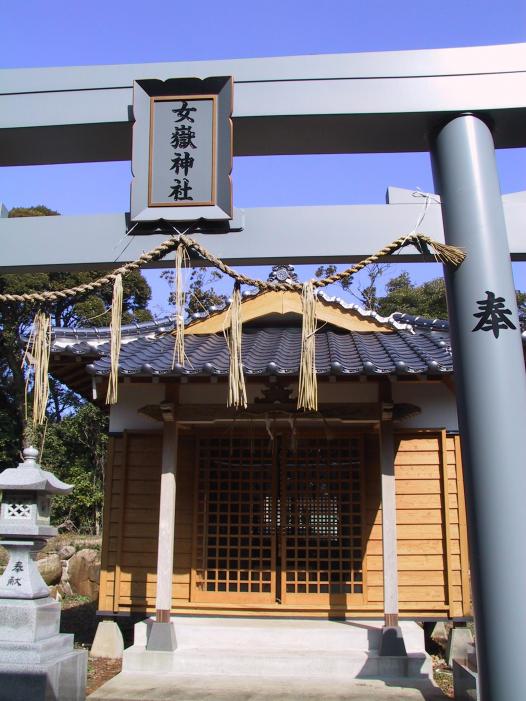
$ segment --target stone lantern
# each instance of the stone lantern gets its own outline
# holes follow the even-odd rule
[[[10,468],[0,473],[0,490],[3,494],[0,509],[0,527],[1,545],[9,551],[9,561],[0,579],[0,687],[11,701],[55,699],[59,701],[73,701],[84,699],[88,652],[73,650],[73,635],[60,634],[60,604],[49,596],[48,587],[39,573],[34,557],[49,538],[57,534],[57,529],[50,525],[50,510],[52,494],[69,494],[73,487],[60,481],[51,473],[41,468],[37,463],[38,451],[31,447],[24,450],[24,461],[15,468]]]

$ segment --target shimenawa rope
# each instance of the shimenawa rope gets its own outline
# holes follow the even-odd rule
[[[59,291],[19,294],[0,294],[0,302],[40,302],[50,302],[74,297],[94,291],[114,281],[118,274],[124,276],[130,272],[162,258],[182,244],[186,246],[188,251],[192,250],[227,275],[241,283],[264,290],[296,291],[301,292],[303,284],[294,282],[275,283],[247,277],[231,268],[201,245],[185,235],[181,234],[172,237],[135,260],[94,281]],[[373,255],[368,257],[351,267],[320,280],[316,279],[311,282],[315,288],[324,287],[351,276],[384,256],[389,255],[408,245],[416,246],[422,254],[433,254],[438,262],[458,267],[464,260],[466,254],[460,248],[438,242],[420,232],[400,237]]]
[[[111,367],[106,402],[110,404],[117,402],[118,368],[121,340],[122,302],[123,298],[122,277],[128,273],[161,258],[176,248],[176,312],[176,336],[174,354],[180,363],[184,365],[184,292],[181,276],[181,268],[189,256],[189,251],[193,251],[236,281],[233,301],[230,312],[231,326],[229,341],[231,374],[229,404],[246,407],[246,395],[241,358],[241,323],[240,308],[241,302],[240,285],[245,284],[265,291],[272,290],[301,292],[304,313],[302,337],[302,352],[298,406],[307,409],[317,408],[315,356],[314,352],[316,323],[314,289],[324,287],[354,275],[368,265],[410,244],[415,246],[424,254],[430,254],[430,248],[438,261],[457,267],[464,261],[465,254],[460,248],[439,243],[422,234],[414,233],[400,237],[373,255],[368,257],[351,267],[320,280],[311,280],[303,284],[291,281],[280,283],[264,281],[248,277],[234,270],[198,243],[176,229],[178,235],[171,237],[149,252],[94,281],[60,291],[20,294],[0,294],[0,302],[51,302],[92,292],[111,282],[114,283],[111,326]],[[43,422],[47,401],[47,370],[49,359],[51,327],[49,317],[47,322],[43,321],[46,317],[40,312],[35,316],[33,349],[37,355],[33,355],[35,382],[35,420]]]
[[[115,404],[118,399],[118,374],[121,339],[122,306],[123,296],[122,275],[118,274],[115,279],[112,303],[112,309],[110,331],[110,374],[108,384],[106,399],[106,404]]]
[[[229,389],[227,406],[242,407],[247,408],[247,396],[245,382],[242,365],[242,330],[241,307],[241,296],[240,285],[237,281],[234,286],[232,301],[229,309],[230,325],[227,341],[230,355],[229,370]]]

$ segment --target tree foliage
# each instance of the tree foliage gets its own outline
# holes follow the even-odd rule
[[[378,302],[377,289],[377,283],[389,266],[375,263],[366,268],[367,283],[356,282],[355,278],[345,278],[340,281],[341,288],[350,293],[362,307],[368,310],[376,310]],[[315,272],[316,278],[324,278],[334,274],[337,269],[335,265],[329,264],[330,265],[320,266]]]
[[[191,268],[186,299],[186,314],[189,315],[206,311],[213,306],[222,306],[227,303],[228,297],[215,291],[214,286],[225,277],[218,270],[199,267]],[[173,286],[175,278],[175,274],[173,270],[164,270],[161,275]],[[175,304],[175,292],[172,292],[169,297],[169,303]]]
[[[378,299],[376,309],[382,316],[388,316],[396,311],[432,318],[447,319],[447,307],[444,278],[437,278],[418,285],[413,284],[408,272],[402,272],[400,275],[388,281],[386,285],[386,295]]]
[[[52,520],[55,525],[61,525],[68,529],[73,528],[85,533],[98,533],[100,529],[103,498],[104,466],[107,442],[108,419],[98,408],[86,402],[74,413],[57,422],[50,423],[48,427],[42,461],[46,468],[64,481],[74,485],[73,493],[53,498]]]
[[[58,511],[59,519],[70,513],[70,519],[78,528],[95,528],[101,507],[102,469],[101,455],[105,446],[105,438],[101,427],[107,420],[100,410],[87,404],[77,395],[51,376],[48,407],[48,423],[44,458],[65,481],[74,481],[77,487],[72,496],[59,501]],[[25,392],[25,376],[22,368],[23,348],[19,338],[28,333],[36,310],[36,305],[0,303],[0,469],[17,465],[26,423]],[[51,315],[53,327],[108,326],[111,314],[112,288],[107,287],[71,300],[64,300],[40,306]],[[95,280],[102,273],[94,272],[61,272],[0,275],[0,292],[16,294],[60,290]],[[150,286],[138,271],[123,277],[123,323],[138,322],[152,319],[147,306],[151,295]],[[34,207],[18,207],[11,210],[8,216],[55,216],[59,214],[42,205]],[[64,473],[60,465],[69,466],[68,472]]]

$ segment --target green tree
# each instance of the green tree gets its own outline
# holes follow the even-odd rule
[[[361,306],[368,310],[376,310],[378,302],[377,289],[378,282],[389,266],[375,263],[367,267],[366,271],[367,281],[365,285],[360,282],[356,282],[355,278],[345,278],[339,283],[344,291],[349,292]],[[324,278],[334,274],[337,270],[336,265],[328,264],[330,265],[320,266],[315,272],[316,278]]]
[[[58,422],[49,423],[42,460],[46,468],[52,471],[62,480],[74,486],[73,492],[65,496],[54,497],[52,509],[52,522],[67,529],[75,529],[85,533],[99,534],[101,527],[101,519],[103,500],[104,466],[107,442],[108,419],[106,415],[93,405],[85,403],[74,413]]]
[[[0,408],[3,415],[0,424],[0,470],[17,462],[26,422],[25,407],[25,378],[22,366],[23,348],[20,342],[20,336],[28,333],[36,309],[34,305],[15,303],[0,303]],[[112,288],[108,287],[72,300],[61,300],[56,303],[43,305],[44,310],[51,314],[53,325],[58,327],[87,326],[105,326],[109,325]],[[101,272],[53,272],[0,275],[0,292],[16,294],[60,290],[93,280],[100,276]],[[151,294],[149,285],[138,271],[123,278],[123,323],[152,319],[147,307]],[[58,422],[65,413],[75,410],[81,404],[80,399],[54,379],[50,380],[49,419]],[[34,207],[12,209],[8,216],[57,216],[58,213],[42,205]]]
[[[225,277],[218,270],[199,267],[191,269],[188,285],[188,289],[186,297],[186,313],[189,315],[206,311],[212,306],[220,306],[225,305],[228,299],[226,295],[217,293],[213,286]],[[174,284],[175,274],[173,270],[165,270],[160,274],[172,285]],[[172,292],[169,297],[169,303],[175,304],[175,292]]]
[[[386,295],[378,299],[376,310],[383,316],[387,316],[396,311],[433,318],[447,319],[447,307],[444,278],[437,278],[418,285],[413,284],[407,272],[403,272],[398,276],[391,279],[386,285]]]

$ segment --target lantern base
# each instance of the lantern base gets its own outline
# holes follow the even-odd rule
[[[17,663],[13,662],[1,662],[3,652],[0,648],[0,698],[12,701],[48,701],[52,699],[56,701],[84,701],[85,696],[88,654],[87,650],[70,650],[66,655],[41,663],[35,663],[21,660]]]
[[[45,540],[39,539],[30,540],[1,540],[1,545],[7,548],[9,555],[9,561],[0,579],[0,600],[5,599],[32,600],[45,598],[49,597],[49,590],[39,571],[34,559],[35,555],[45,544]]]
[[[9,701],[44,701],[51,698],[61,701],[79,701],[85,699],[85,692],[87,668],[87,651],[73,649],[73,635],[59,633],[60,623],[60,604],[49,597],[34,600],[0,599],[0,699],[9,699]]]

